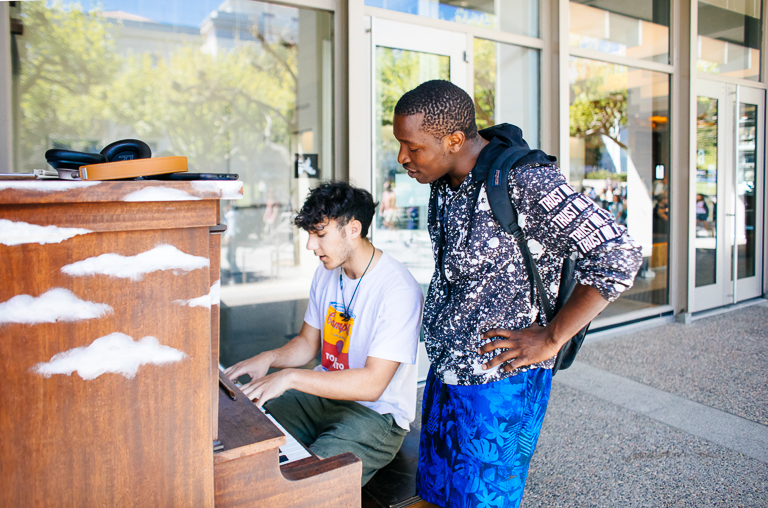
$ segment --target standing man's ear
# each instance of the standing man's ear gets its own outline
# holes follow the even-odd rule
[[[464,132],[460,131],[456,131],[444,137],[444,142],[446,145],[447,150],[451,153],[457,153],[462,147],[466,140]]]

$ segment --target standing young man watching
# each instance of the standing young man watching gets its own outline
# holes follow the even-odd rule
[[[316,269],[310,292],[309,303],[300,333],[283,347],[262,353],[226,369],[225,373],[232,381],[247,373],[252,380],[241,388],[247,396],[268,410],[277,421],[318,456],[325,458],[347,452],[353,452],[363,463],[362,485],[366,484],[375,472],[394,458],[415,415],[416,395],[416,361],[423,303],[420,287],[404,266],[372,245],[367,236],[376,206],[370,193],[341,182],[321,183],[311,191],[294,223],[309,233],[307,249],[314,251],[323,264]],[[322,358],[321,365],[312,370],[298,368],[314,359],[319,351]],[[266,375],[270,367],[283,370]]]
[[[417,487],[422,499],[440,506],[520,506],[529,465],[536,444],[549,397],[552,370],[559,348],[631,285],[641,261],[641,251],[610,214],[573,190],[549,155],[532,149],[509,171],[508,193],[551,302],[556,300],[563,258],[570,256],[576,259],[576,287],[564,308],[547,324],[529,279],[522,254],[513,235],[505,233],[491,212],[482,175],[508,147],[527,147],[518,128],[507,123],[477,132],[472,98],[450,82],[437,80],[426,82],[403,96],[395,107],[394,134],[400,143],[398,160],[414,180],[431,185],[429,226],[436,266],[425,305],[424,328],[427,349],[432,366],[425,385]]]

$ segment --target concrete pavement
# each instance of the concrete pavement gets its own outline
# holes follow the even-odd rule
[[[762,301],[754,305],[697,320],[688,325],[673,324],[584,344],[574,367],[555,376],[551,400],[528,479],[522,507],[768,507],[768,302]]]

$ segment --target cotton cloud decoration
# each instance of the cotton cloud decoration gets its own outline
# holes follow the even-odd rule
[[[21,222],[16,222],[5,219],[0,219],[0,244],[8,246],[37,243],[41,245],[51,243],[59,243],[75,236],[91,233],[92,231],[80,228],[68,228],[51,225],[47,226],[43,226]]]
[[[165,187],[149,187],[131,193],[123,197],[123,201],[127,202],[182,201],[190,201],[201,200],[202,198],[194,196],[182,190]]]
[[[37,297],[24,294],[15,296],[6,302],[0,303],[0,325],[13,323],[20,324],[33,324],[63,322],[74,322],[89,319],[101,318],[114,311],[109,305],[82,300],[69,290],[62,288],[54,288]]]
[[[180,299],[173,302],[182,305],[187,305],[190,307],[202,307],[209,308],[213,305],[219,305],[220,301],[220,280],[217,280],[211,287],[208,295],[186,300]]]
[[[128,335],[116,332],[96,339],[88,346],[79,347],[54,355],[50,361],[36,364],[31,371],[47,378],[57,374],[70,375],[75,371],[83,380],[92,380],[104,374],[111,373],[120,374],[129,379],[133,379],[142,365],[161,365],[178,362],[187,357],[185,353],[169,346],[161,345],[156,337],[148,336],[135,341]]]
[[[36,181],[0,181],[0,191],[8,189],[23,191],[27,191],[45,193],[61,192],[73,190],[82,189],[100,184],[100,181],[91,182],[81,181],[48,181],[44,182]]]
[[[121,278],[128,278],[135,281],[142,280],[145,274],[162,270],[172,270],[176,273],[184,273],[209,266],[209,260],[204,257],[189,255],[170,245],[162,244],[150,250],[134,256],[124,256],[114,253],[104,254],[67,265],[61,269],[63,273],[72,276],[82,276],[105,275]]]

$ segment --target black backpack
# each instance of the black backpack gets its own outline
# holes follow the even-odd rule
[[[508,175],[513,166],[532,151],[526,146],[512,146],[497,157],[487,173],[474,173],[478,184],[486,179],[486,191],[490,207],[495,218],[506,232],[515,237],[524,259],[528,275],[532,285],[532,292],[535,306],[535,296],[537,292],[548,323],[562,307],[570,296],[577,283],[574,277],[575,261],[566,256],[563,262],[558,296],[553,308],[546,293],[535,262],[529,251],[523,231],[517,221],[517,213],[512,204],[508,187]],[[553,376],[558,370],[570,368],[583,342],[590,324],[588,324],[560,348],[553,369]],[[555,157],[549,157],[553,162]]]

